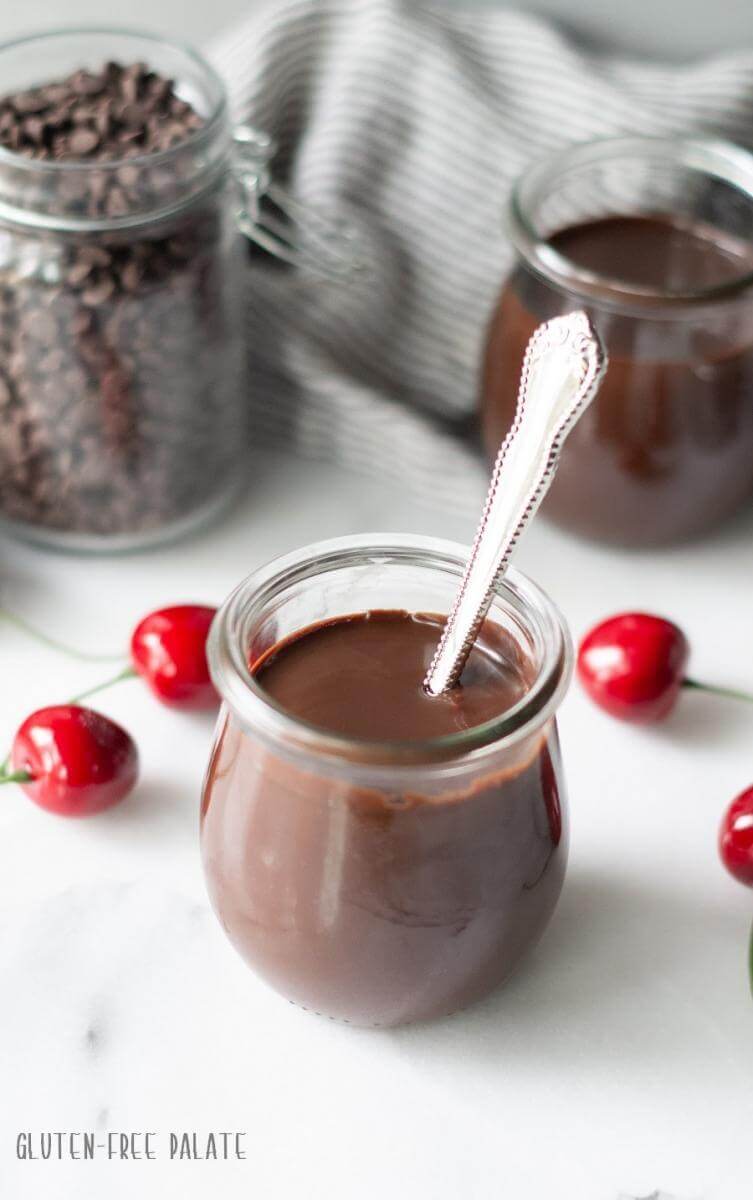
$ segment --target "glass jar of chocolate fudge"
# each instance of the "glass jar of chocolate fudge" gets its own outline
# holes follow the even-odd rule
[[[208,518],[226,503],[241,481],[249,399],[243,380],[241,273],[255,269],[242,247],[242,234],[289,261],[308,266],[305,255],[263,226],[260,202],[274,192],[266,169],[274,147],[262,133],[231,127],[224,85],[210,66],[191,51],[148,35],[106,31],[69,31],[29,37],[0,47],[0,522],[6,529],[49,544],[83,550],[131,548],[172,537]],[[284,210],[284,192],[275,201]]]
[[[735,146],[712,140],[629,137],[579,144],[531,167],[516,184],[509,203],[508,228],[517,258],[491,319],[485,351],[480,406],[486,447],[492,456],[512,421],[516,400],[519,362],[535,326],[547,318],[581,307],[588,309],[609,353],[609,367],[599,395],[568,440],[543,511],[566,528],[595,539],[628,546],[668,544],[702,534],[730,516],[753,496],[753,155]]]
[[[463,547],[433,539],[369,535],[321,543],[279,559],[251,575],[225,602],[210,634],[209,662],[223,705],[204,789],[201,817],[202,856],[211,899],[224,929],[249,966],[286,997],[310,1010],[360,1025],[394,1025],[453,1012],[484,996],[504,980],[545,929],[561,890],[567,854],[567,818],[555,714],[571,677],[570,639],[558,612],[539,588],[513,569],[506,574],[458,686],[449,696],[431,698],[421,686],[466,561]]]

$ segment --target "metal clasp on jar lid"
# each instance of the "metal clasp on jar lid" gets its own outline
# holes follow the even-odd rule
[[[234,129],[233,173],[241,191],[242,205],[237,217],[240,230],[248,239],[279,259],[310,273],[337,280],[347,280],[367,270],[367,259],[356,231],[352,226],[327,219],[314,209],[299,202],[272,180],[269,166],[278,146],[270,136],[249,126],[243,125]]]

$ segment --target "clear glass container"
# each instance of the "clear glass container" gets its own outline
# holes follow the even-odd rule
[[[249,666],[281,639],[319,621],[375,608],[447,613],[462,572],[467,552],[457,544],[431,539],[366,534],[310,546],[254,572],[227,600],[213,625],[209,648],[211,671],[223,704],[204,789],[201,817],[202,856],[211,900],[227,935],[251,967],[288,999],[313,1011],[360,1025],[394,1025],[453,1012],[484,996],[504,980],[544,930],[560,894],[567,856],[567,815],[555,715],[571,676],[572,647],[559,613],[537,586],[512,569],[498,590],[488,618],[507,632],[534,668],[530,689],[514,707],[487,724],[428,742],[386,742],[348,739],[317,729],[281,710],[256,682]]]
[[[609,351],[609,368],[599,396],[567,440],[557,476],[541,510],[567,529],[602,541],[633,546],[668,544],[701,534],[730,516],[753,495],[753,155],[734,146],[711,140],[630,137],[579,144],[529,168],[512,190],[507,223],[516,258],[491,320],[485,349],[480,404],[486,448],[492,456],[510,425],[515,407],[520,363],[528,339],[538,322],[582,306],[589,312]],[[598,253],[583,230],[601,229]]]
[[[227,502],[240,482],[253,397],[253,380],[243,380],[241,276],[255,270],[242,246],[242,234],[289,262],[337,274],[348,266],[322,220],[313,219],[307,231],[304,213],[270,182],[268,164],[275,148],[262,132],[231,127],[224,85],[206,61],[188,49],[148,35],[109,30],[70,30],[31,37],[0,46],[0,91],[5,96],[63,79],[82,67],[96,73],[109,62],[140,63],[174,81],[175,93],[201,116],[204,123],[177,144],[158,151],[102,161],[34,159],[0,146],[0,521],[10,532],[55,546],[79,550],[127,549],[171,538],[207,519]]]

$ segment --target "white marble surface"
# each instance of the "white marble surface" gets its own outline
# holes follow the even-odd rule
[[[644,1197],[656,1189],[698,1200],[751,1200],[753,1008],[744,968],[753,897],[727,877],[716,858],[716,826],[726,800],[753,780],[753,711],[691,694],[662,729],[638,731],[608,720],[574,688],[563,706],[562,727],[573,819],[571,863],[562,901],[544,940],[506,989],[474,1010],[432,1025],[393,1032],[360,1032],[297,1011],[259,984],[226,943],[205,899],[197,846],[198,793],[211,736],[211,721],[167,713],[132,681],[101,700],[102,709],[129,726],[142,748],[143,780],[131,799],[112,813],[79,824],[52,818],[9,787],[0,796],[0,1196],[9,1200],[203,1199],[326,1200],[492,1200],[615,1200],[619,1193]],[[217,601],[259,561],[309,540],[367,528],[413,530],[466,538],[471,530],[436,514],[411,510],[392,492],[319,466],[274,461],[254,470],[251,494],[222,526],[168,550],[121,559],[78,560],[0,543],[0,594],[4,602],[45,628],[93,650],[119,650],[135,618],[154,605],[186,599]],[[521,546],[520,563],[556,597],[578,634],[593,618],[628,605],[658,609],[682,622],[694,642],[693,673],[732,685],[752,685],[753,513],[718,539],[671,554],[618,555],[579,544],[539,523]],[[0,727],[6,740],[29,709],[59,699],[103,673],[40,648],[6,625],[1,627]],[[156,1131],[157,1161],[16,1161],[16,1134],[21,1131]],[[172,1131],[245,1130],[246,1161],[170,1162],[167,1139]]]

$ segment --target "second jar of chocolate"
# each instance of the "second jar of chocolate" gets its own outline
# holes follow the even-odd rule
[[[483,364],[481,414],[487,450],[493,455],[511,423],[516,403],[520,360],[537,323],[581,306],[590,312],[608,349],[610,364],[599,397],[570,436],[544,510],[556,522],[587,537],[632,547],[668,544],[705,533],[741,508],[753,496],[753,156],[735,146],[704,140],[620,138],[579,145],[531,168],[515,186],[510,202],[509,227],[517,258],[491,319]]]

